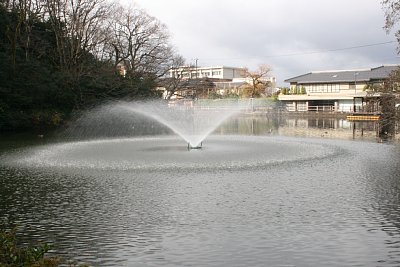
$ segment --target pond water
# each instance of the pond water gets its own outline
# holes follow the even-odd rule
[[[203,149],[189,151],[179,138],[171,135],[136,137],[118,137],[79,141],[41,140],[36,144],[19,139],[2,139],[2,152],[0,156],[0,223],[5,226],[18,225],[18,233],[25,242],[42,241],[53,245],[52,254],[94,266],[400,266],[400,147],[395,143],[378,143],[369,126],[354,129],[338,122],[333,123],[334,127],[320,127],[299,122],[252,117],[231,120],[204,141]]]

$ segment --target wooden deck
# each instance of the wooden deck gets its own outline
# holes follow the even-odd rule
[[[375,115],[366,113],[364,114],[357,114],[347,115],[346,117],[348,121],[379,121],[380,117],[380,115]]]

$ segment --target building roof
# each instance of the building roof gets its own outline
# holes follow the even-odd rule
[[[192,71],[197,70],[203,70],[220,69],[231,69],[240,70],[244,70],[247,68],[241,67],[234,67],[222,65],[220,66],[206,66],[208,67],[201,66],[187,65],[189,66],[185,66],[175,67],[171,68],[170,71],[180,70],[183,69]]]
[[[243,70],[246,68],[240,67],[233,67],[227,66],[221,65],[223,66],[211,66],[205,67],[201,66],[197,66],[197,69],[200,70],[217,69],[236,69]],[[190,66],[193,67],[195,66]]]
[[[315,71],[285,80],[285,82],[294,83],[300,83],[304,84],[311,83],[325,83],[330,82],[330,83],[362,81],[366,82],[374,80],[380,80],[388,78],[389,74],[393,71],[400,67],[397,65],[383,65],[375,68],[365,69],[343,70],[321,71]]]

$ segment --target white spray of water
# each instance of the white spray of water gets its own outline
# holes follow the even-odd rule
[[[237,101],[232,100],[218,101],[196,102],[190,101],[172,105],[164,101],[129,102],[120,102],[116,107],[144,115],[153,119],[165,125],[178,135],[182,137],[191,147],[198,147],[206,137],[210,134],[224,121],[241,110],[240,106]]]

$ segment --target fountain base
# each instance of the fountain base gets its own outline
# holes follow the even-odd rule
[[[202,143],[201,141],[200,145],[196,146],[192,146],[189,142],[187,145],[187,149],[189,150],[196,149],[202,149]]]

